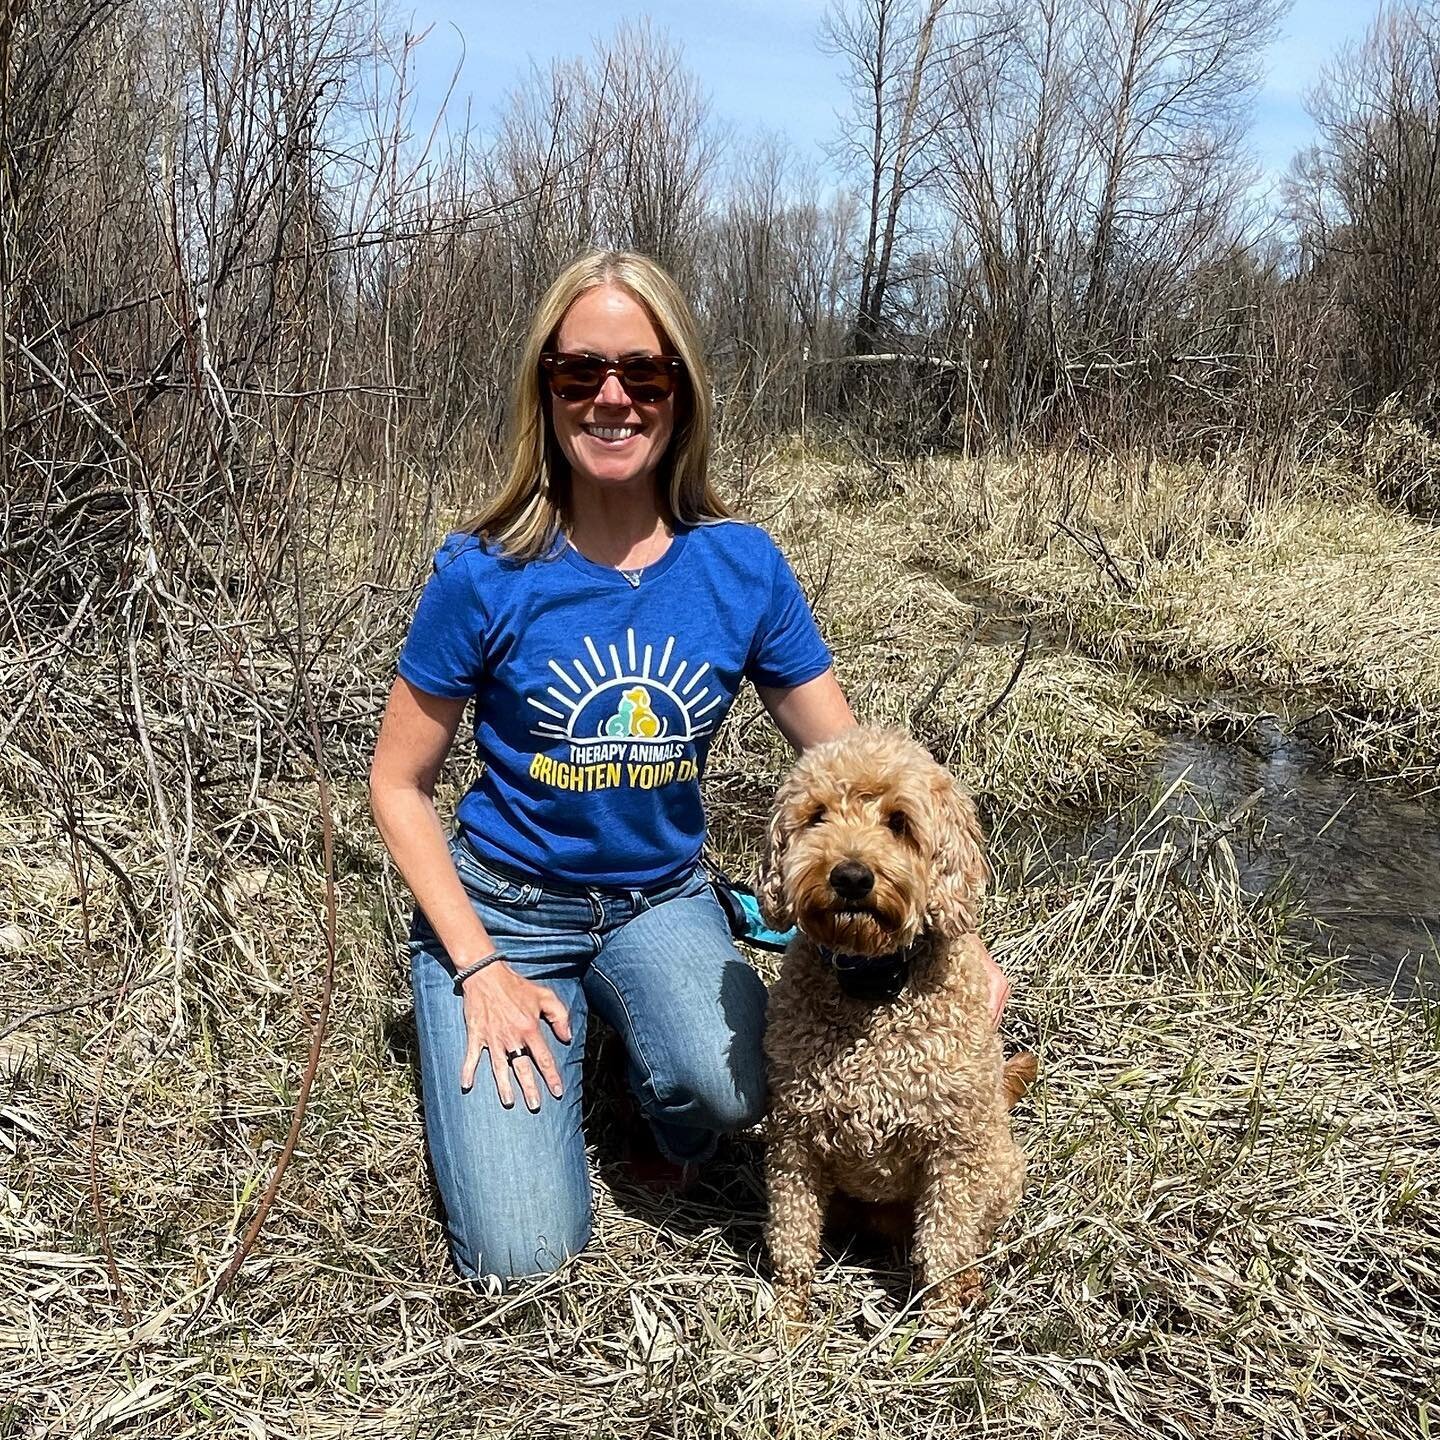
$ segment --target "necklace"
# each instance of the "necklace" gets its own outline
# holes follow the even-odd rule
[[[665,543],[665,549],[646,559],[639,567],[628,567],[616,566],[612,567],[634,588],[639,588],[645,569],[661,558],[673,540],[673,532],[668,524],[662,523],[660,534]],[[566,544],[578,554],[584,556],[584,552],[575,545],[572,536],[567,532],[566,537]]]

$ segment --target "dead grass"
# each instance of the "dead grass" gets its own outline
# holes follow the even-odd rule
[[[911,559],[962,581],[982,584],[1062,629],[1079,652],[1124,670],[1140,665],[1255,691],[1282,691],[1336,759],[1370,776],[1431,790],[1440,777],[1440,531],[1375,501],[1354,478],[1324,470],[1298,478],[1278,501],[1257,502],[1254,478],[1244,465],[1145,468],[1137,462],[1082,463],[1072,457],[1036,456],[1016,462],[930,462],[906,474],[855,523],[863,529],[908,530]],[[817,497],[854,487],[853,467],[818,466],[811,484]]]
[[[1381,500],[1408,510],[1433,516],[1440,512],[1440,446],[1407,411],[1398,395],[1392,395],[1379,408],[1368,424],[1361,449],[1361,462],[1365,479]]]
[[[1234,889],[1223,840],[1196,866],[1190,837],[1167,830],[1063,886],[998,897],[986,926],[1018,989],[1007,1029],[1043,1055],[1042,1084],[1017,1121],[1034,1166],[1026,1203],[989,1260],[990,1304],[941,1350],[920,1349],[900,1270],[835,1259],[820,1282],[820,1321],[793,1347],[771,1327],[759,1241],[761,1206],[753,1148],[736,1147],[696,1203],[659,1205],[601,1183],[597,1242],[563,1274],[501,1299],[477,1299],[450,1281],[423,1163],[406,993],[388,955],[378,867],[351,870],[340,1001],[304,1143],[258,1252],[236,1289],[208,1314],[196,1311],[282,1135],[305,1035],[296,1020],[319,959],[301,895],[320,878],[286,846],[268,883],[249,875],[235,913],[255,961],[211,964],[197,990],[198,1035],[166,1047],[164,1015],[137,1001],[120,1014],[99,1118],[101,1185],[136,1326],[120,1324],[88,1219],[86,1123],[105,1018],[83,1009],[8,1040],[4,1132],[12,1153],[0,1264],[11,1375],[9,1434],[560,1434],[701,1436],[1116,1435],[1406,1435],[1418,1433],[1421,1400],[1440,1379],[1439,1205],[1426,1178],[1440,1143],[1434,1019],[1336,988],[1332,974],[1281,938],[1279,919]],[[30,954],[30,983],[64,995],[88,983],[74,957],[74,907],[61,906]],[[47,849],[9,829],[10,906]],[[605,1159],[606,1114],[591,1114]],[[344,819],[359,823],[359,796],[350,794]]]
[[[257,1249],[232,1292],[204,1304],[284,1140],[323,960],[314,788],[270,780],[241,815],[207,793],[183,900],[197,939],[180,986],[181,1028],[160,926],[136,927],[168,906],[164,857],[139,801],[99,785],[86,819],[129,882],[83,851],[84,891],[37,803],[34,772],[6,762],[0,811],[0,937],[13,978],[0,1029],[51,1005],[0,1040],[0,1142],[8,1151],[0,1203],[0,1336],[9,1374],[0,1392],[0,1435],[854,1437],[984,1434],[1047,1437],[1411,1437],[1424,1432],[1440,1380],[1440,1204],[1429,1178],[1440,1150],[1439,1014],[1352,989],[1285,932],[1285,916],[1239,890],[1222,826],[1175,819],[1143,832],[1113,861],[1082,861],[1064,878],[1000,891],[985,930],[1016,984],[1006,1035],[1040,1051],[1041,1084],[1016,1119],[1033,1168],[1026,1200],[989,1259],[990,1303],[940,1348],[925,1343],[894,1262],[834,1257],[819,1285],[821,1318],[797,1341],[769,1324],[757,1145],[737,1141],[694,1203],[647,1202],[617,1180],[605,1097],[590,1112],[600,1210],[596,1242],[562,1274],[499,1298],[478,1297],[451,1281],[424,1163],[408,992],[396,955],[409,907],[370,824],[359,773],[336,786],[342,921],[334,1018],[303,1140]],[[836,472],[813,467],[787,505],[778,477],[752,495],[812,588],[850,692],[867,718],[910,721],[980,788],[997,834],[1022,816],[1071,813],[1124,792],[1157,744],[1139,717],[1140,694],[1102,644],[1105,588],[1047,546],[1002,571],[1006,544],[985,541],[965,487],[835,495]],[[708,786],[725,859],[744,872],[783,752],[769,728],[744,709],[716,747]],[[1259,588],[1267,553],[1285,579],[1311,518],[1251,517],[1245,539],[1198,539],[1189,564],[1225,556]],[[1017,677],[1020,622],[948,576],[995,578],[1031,607],[1069,607],[1086,654],[1038,637]],[[91,1116],[96,1183],[132,1320],[112,1292],[91,1204]],[[330,732],[343,757],[373,717],[338,701]],[[328,695],[355,695],[349,657],[318,680]],[[394,652],[378,646],[359,673],[381,673]],[[1201,652],[1185,617],[1174,654]],[[291,682],[279,663],[263,678],[282,696]],[[1243,661],[1280,653],[1274,634]]]

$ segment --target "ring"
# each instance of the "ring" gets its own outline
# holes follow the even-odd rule
[[[528,1053],[524,1047],[516,1049],[507,1049],[506,1055],[508,1059],[520,1058]]]

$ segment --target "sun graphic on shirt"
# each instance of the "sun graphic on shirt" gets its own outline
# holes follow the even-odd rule
[[[559,683],[546,686],[544,699],[529,695],[526,702],[543,716],[532,728],[532,733],[579,746],[617,741],[643,742],[687,742],[707,733],[716,724],[715,710],[724,703],[724,692],[714,685],[708,661],[692,667],[688,660],[674,660],[675,636],[668,636],[657,658],[653,645],[637,646],[634,629],[626,629],[624,655],[615,643],[607,644],[604,656],[590,635],[582,637],[584,653],[570,661],[568,667],[551,658],[547,663]]]

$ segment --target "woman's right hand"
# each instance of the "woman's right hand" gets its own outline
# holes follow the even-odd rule
[[[557,1039],[568,1045],[572,1037],[567,1009],[553,991],[516,973],[504,961],[496,961],[465,981],[462,988],[467,1047],[460,1078],[463,1091],[471,1090],[483,1051],[488,1051],[499,1100],[507,1108],[514,1107],[513,1079],[518,1081],[529,1111],[537,1112],[542,1101],[536,1079],[537,1070],[556,1099],[564,1094],[560,1074],[551,1055],[540,1020],[547,1020]],[[511,1060],[509,1052],[524,1050],[527,1055]]]

